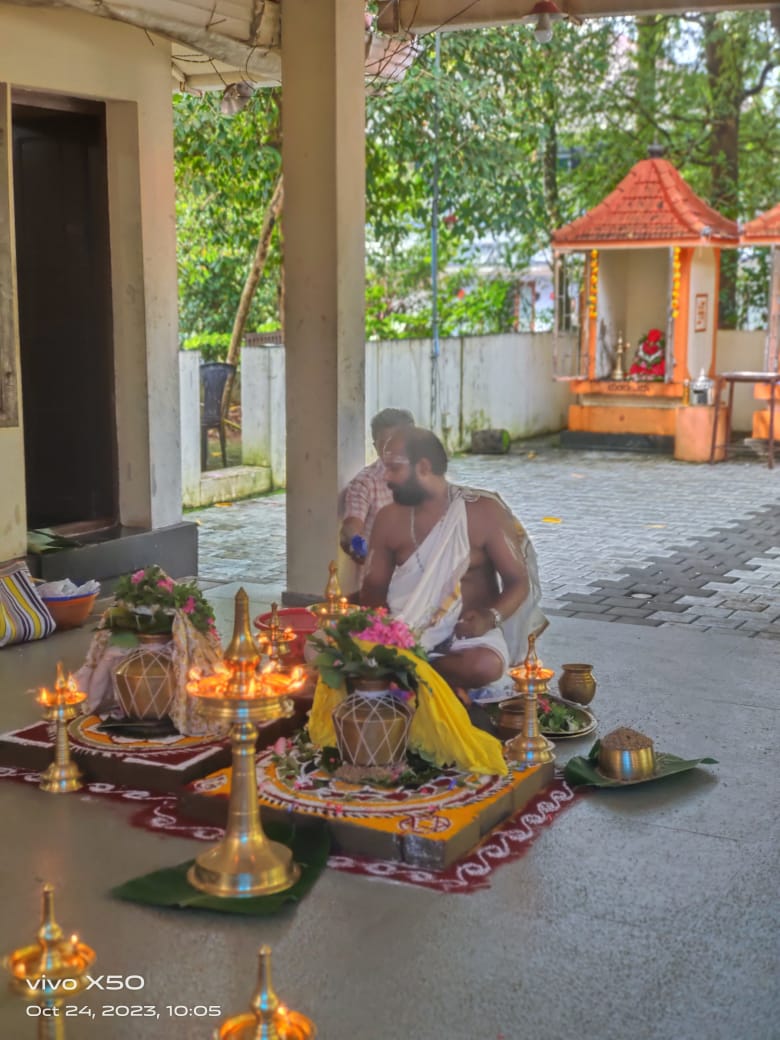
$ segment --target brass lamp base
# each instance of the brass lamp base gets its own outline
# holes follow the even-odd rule
[[[53,761],[41,776],[39,782],[40,789],[49,793],[67,793],[80,789],[83,785],[83,777],[81,771],[71,758],[67,724],[78,714],[78,707],[86,698],[86,694],[80,691],[63,689],[57,689],[56,700],[52,703],[43,702],[44,718],[55,724],[55,756]]]
[[[529,766],[539,765],[554,761],[554,744],[541,734],[530,737],[521,734],[506,743],[505,747],[510,758],[515,762]]]
[[[77,765],[70,761],[63,765],[54,762],[50,764],[40,778],[39,786],[41,790],[51,793],[66,793],[75,791],[83,787],[83,775]]]
[[[510,669],[509,673],[513,680],[516,689],[523,701],[524,709],[522,731],[505,744],[507,755],[516,762],[528,766],[542,765],[554,761],[554,744],[539,732],[537,712],[537,691],[542,688],[547,693],[547,684],[554,674],[554,670],[544,668],[536,653],[535,644],[536,637],[531,633],[528,640],[528,653],[522,665]]]
[[[251,835],[249,842],[239,842],[228,836],[220,843],[199,856],[188,872],[187,879],[192,886],[211,895],[222,897],[246,897],[275,894],[292,886],[300,876],[300,869],[293,859],[291,850],[282,844],[268,840],[262,832],[257,835]]]
[[[224,667],[208,677],[192,673],[186,689],[198,700],[202,714],[218,721],[231,723],[232,772],[226,831],[221,842],[197,857],[186,878],[192,886],[213,896],[229,898],[276,894],[291,887],[301,875],[289,849],[266,838],[260,817],[255,759],[255,749],[258,733],[256,724],[292,715],[293,703],[285,694],[301,682],[294,675],[284,676],[277,670],[256,672],[260,654],[249,628],[248,597],[243,588],[235,596],[234,635],[225,654]]]

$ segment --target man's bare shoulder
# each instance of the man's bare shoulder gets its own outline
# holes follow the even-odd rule
[[[476,492],[473,496],[469,496],[465,500],[467,514],[470,519],[495,522],[500,519],[512,516],[507,507],[495,496],[488,492]]]
[[[374,528],[375,537],[381,535],[387,542],[396,542],[400,540],[399,536],[409,528],[409,508],[393,502],[378,510]]]
[[[485,542],[494,531],[501,530],[508,531],[514,527],[515,521],[508,509],[500,500],[488,493],[468,497],[465,503],[470,540],[472,544],[480,544]]]

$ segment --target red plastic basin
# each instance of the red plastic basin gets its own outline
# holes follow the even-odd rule
[[[279,623],[285,628],[290,628],[294,631],[295,636],[286,659],[289,663],[298,664],[304,664],[304,647],[307,637],[317,629],[317,620],[306,608],[298,607],[277,609]],[[263,632],[270,627],[271,617],[271,612],[260,614],[254,621],[254,625]]]

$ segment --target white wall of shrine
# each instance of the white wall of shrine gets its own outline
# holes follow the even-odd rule
[[[626,335],[626,327],[628,312],[628,252],[620,250],[599,250],[599,269],[597,301],[597,338],[595,379],[607,379],[613,366],[618,335],[623,332],[624,342],[630,342],[633,350],[634,344]],[[627,364],[630,364],[631,352],[625,355]]]
[[[170,57],[170,43],[136,28],[73,11],[34,9],[0,3],[0,83],[32,91],[106,101],[106,115],[115,380],[120,520],[126,525],[159,528],[181,520],[181,486],[173,154]],[[23,413],[18,427],[0,430],[0,561],[24,554],[26,547],[23,423]],[[14,253],[12,222],[0,219],[0,252],[7,258]],[[10,176],[0,184],[7,201],[14,195]],[[15,291],[8,283],[0,286],[1,297],[13,300]],[[3,159],[5,174],[11,173],[7,152]]]
[[[719,258],[719,251],[711,248],[697,247],[693,253],[690,277],[690,304],[688,318],[688,369],[690,379],[695,380],[702,368],[709,374],[712,361],[715,332],[715,311]],[[717,370],[724,371],[723,367],[716,361]]]
[[[666,248],[622,250],[617,255],[625,266],[625,313],[623,331],[624,339],[632,346],[626,357],[630,365],[640,340],[650,329],[657,328],[666,334],[669,299],[670,269],[670,250]]]

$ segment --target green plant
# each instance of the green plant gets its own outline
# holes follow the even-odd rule
[[[193,626],[202,633],[215,631],[214,611],[194,582],[175,582],[157,565],[152,565],[118,579],[115,591],[115,604],[105,614],[105,625],[113,630],[138,634],[171,634],[175,613],[179,611],[188,616]]]
[[[229,333],[199,333],[189,336],[183,341],[182,350],[198,350],[201,354],[201,360],[205,362],[218,362],[226,359],[231,337]]]
[[[343,616],[333,625],[310,638],[319,651],[314,662],[323,681],[333,688],[338,688],[349,679],[384,679],[392,691],[398,689],[399,694],[417,689],[418,679],[415,658],[426,659],[425,651],[417,642],[416,636],[403,621],[391,619],[385,608],[367,608]]]

